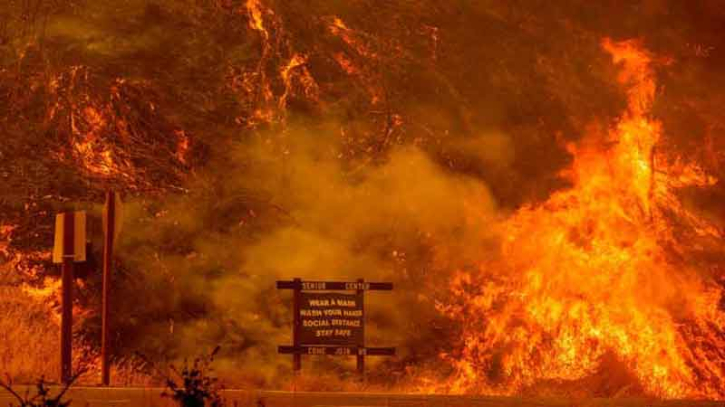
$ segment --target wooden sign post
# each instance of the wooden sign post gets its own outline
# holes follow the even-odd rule
[[[278,353],[293,355],[293,371],[298,372],[301,368],[301,355],[314,355],[357,356],[357,371],[363,376],[365,371],[365,356],[386,355],[391,356],[395,354],[395,347],[373,348],[365,346],[364,323],[364,293],[369,290],[393,290],[393,283],[370,283],[360,279],[355,282],[328,282],[306,281],[297,278],[291,281],[277,281],[277,289],[294,289],[293,306],[293,346],[279,346]],[[354,294],[344,292],[353,290]]]
[[[360,337],[358,343],[359,349],[365,349],[364,322],[364,290],[358,289],[356,292],[357,302],[359,306],[362,316],[361,317]],[[358,352],[357,357],[357,370],[360,375],[364,377],[365,369],[365,357],[364,353]],[[358,279],[358,282],[364,284],[364,279]]]
[[[68,383],[72,376],[72,322],[73,316],[72,312],[74,273],[74,262],[82,262],[86,261],[85,242],[85,212],[67,212],[56,216],[55,245],[53,255],[53,262],[62,264],[61,291],[62,310],[61,315],[61,337],[60,374],[61,382]]]
[[[121,201],[118,193],[111,192],[106,193],[106,201],[103,213],[103,228],[105,237],[104,242],[103,273],[102,300],[102,323],[101,346],[102,384],[106,386],[110,384],[110,292],[112,274],[112,268],[113,250],[116,238],[120,232],[121,222]]]

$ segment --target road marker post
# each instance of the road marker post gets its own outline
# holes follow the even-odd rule
[[[101,361],[102,367],[102,384],[107,387],[110,383],[110,356],[111,352],[110,343],[110,310],[111,306],[110,299],[110,291],[112,283],[112,273],[113,251],[115,242],[121,227],[121,202],[119,194],[109,190],[106,195],[106,200],[103,213],[104,245],[103,266],[102,307]]]
[[[74,262],[86,262],[86,215],[84,211],[78,212],[68,212],[57,215],[53,256],[53,262],[62,264],[61,269],[61,319],[60,342],[60,379],[62,383],[69,383],[72,378],[72,342],[73,310]]]

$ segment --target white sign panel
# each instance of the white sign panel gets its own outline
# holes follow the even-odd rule
[[[74,239],[73,256],[74,262],[86,262],[86,215],[85,211],[79,211],[74,213],[74,224],[69,226],[74,228]],[[64,244],[65,220],[64,214],[57,214],[56,221],[53,257],[53,263],[63,263]]]

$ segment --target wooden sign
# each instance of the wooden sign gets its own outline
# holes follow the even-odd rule
[[[352,356],[356,355],[365,356],[394,356],[396,353],[395,348],[389,347],[379,347],[379,348],[351,346],[316,346],[302,345],[297,347],[291,346],[278,346],[278,352],[282,354],[326,355],[331,356]]]
[[[79,211],[72,214],[73,223],[66,226],[66,218],[65,214],[58,214],[56,217],[53,257],[53,263],[58,264],[63,263],[64,253],[71,253],[74,262],[86,262],[86,215],[85,211]],[[70,231],[73,237],[73,247],[65,248],[66,243],[64,237],[67,232],[67,228],[71,229]]]
[[[362,302],[357,294],[326,293],[312,292],[303,292],[301,296],[300,318],[301,324],[299,343],[305,345],[360,345],[364,343],[364,319]]]
[[[374,348],[365,346],[364,326],[365,322],[364,306],[365,292],[372,290],[393,290],[393,283],[382,283],[366,282],[361,279],[355,282],[302,281],[298,278],[291,281],[277,281],[277,289],[294,289],[293,314],[293,346],[279,346],[278,353],[293,355],[293,369],[298,372],[301,368],[301,355],[356,356],[358,373],[364,374],[365,356],[395,355],[395,348]],[[354,293],[340,293],[339,291],[354,291]],[[338,291],[323,293],[319,291]]]
[[[300,281],[294,280],[292,281],[277,281],[277,289],[300,289],[306,291],[334,291],[332,290],[347,291],[351,290],[360,291],[358,290],[365,291],[380,290],[389,291],[393,289],[393,283],[367,282],[362,281],[352,282],[336,282],[314,281]]]

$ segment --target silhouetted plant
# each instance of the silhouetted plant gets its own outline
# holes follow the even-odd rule
[[[221,394],[222,387],[217,378],[213,376],[213,370],[211,365],[220,348],[218,345],[210,354],[195,359],[191,365],[186,359],[183,366],[180,371],[173,365],[170,366],[173,377],[171,376],[166,376],[166,390],[162,393],[162,397],[170,398],[176,401],[180,407],[223,407],[223,401]]]
[[[26,390],[25,396],[22,396],[13,389],[9,379],[8,382],[0,381],[0,387],[9,392],[18,402],[18,407],[67,407],[71,405],[71,400],[63,401],[63,397],[73,384],[85,371],[82,371],[73,376],[63,387],[56,396],[52,397],[44,377],[42,377],[37,381],[35,394],[31,394],[30,390]],[[11,403],[10,407],[15,407]]]

